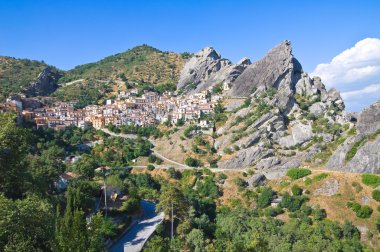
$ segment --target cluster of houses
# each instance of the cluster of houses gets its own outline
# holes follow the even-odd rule
[[[107,100],[105,105],[89,105],[81,109],[75,109],[75,102],[65,102],[55,101],[50,97],[28,98],[24,95],[12,95],[7,99],[5,103],[0,103],[0,112],[11,111],[16,112],[20,121],[35,123],[38,128],[48,128],[61,129],[73,125],[81,128],[85,128],[91,125],[95,128],[99,129],[111,124],[116,126],[125,125],[135,125],[144,127],[167,121],[175,124],[180,120],[186,121],[195,120],[204,127],[212,126],[205,120],[199,120],[204,115],[213,112],[214,107],[222,97],[219,95],[211,95],[210,90],[185,96],[177,96],[171,92],[166,92],[161,95],[157,93],[148,91],[138,97],[136,89],[131,91],[121,91],[116,99],[112,100]]]

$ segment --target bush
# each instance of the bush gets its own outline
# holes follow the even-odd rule
[[[181,172],[176,171],[175,168],[171,167],[166,171],[170,178],[177,179],[179,179],[181,174],[179,173]]]
[[[369,218],[372,214],[373,210],[370,206],[364,205],[366,206],[361,206],[361,205],[355,202],[348,202],[347,205],[347,207],[351,208],[356,214],[357,217],[362,218]]]
[[[274,217],[278,215],[283,213],[284,212],[282,208],[280,207],[273,208],[271,207],[269,208],[267,208],[266,212],[266,216]]]
[[[191,167],[200,167],[202,164],[200,160],[190,157],[188,157],[187,159],[186,157],[185,164]]]
[[[300,209],[303,203],[305,202],[306,198],[305,198],[301,196],[292,196],[288,193],[286,192],[283,196],[281,203],[280,201],[280,206],[284,208],[287,208],[290,212],[294,212]]]
[[[148,163],[147,168],[149,171],[153,171],[155,168],[155,166],[151,164],[149,164]]]
[[[269,187],[265,187],[267,188],[264,188],[259,196],[258,195],[257,202],[257,207],[260,208],[264,208],[270,205],[273,195],[273,190]]]
[[[223,173],[219,173],[218,178],[217,179],[219,183],[225,183],[223,182],[227,179],[227,175]]]
[[[238,177],[234,179],[234,182],[236,186],[237,186],[240,191],[247,187],[248,185],[248,183],[243,179]]]
[[[156,164],[161,165],[163,162],[163,160],[159,158],[156,159]]]
[[[294,180],[307,176],[311,174],[311,171],[309,169],[301,168],[292,168],[288,170],[286,175],[292,179]]]
[[[305,185],[308,186],[312,184],[312,179],[310,178],[306,178],[304,182]]]
[[[297,185],[293,185],[291,189],[292,193],[294,196],[298,196],[302,195],[303,190]]]
[[[358,192],[362,191],[363,187],[358,183],[354,181],[353,183],[352,181],[352,185],[355,189],[356,193],[360,193]]]
[[[137,198],[131,198],[124,202],[123,203],[121,208],[121,212],[122,211],[128,214],[131,214],[139,210],[140,206],[140,200]]]
[[[157,157],[155,155],[151,154],[150,156],[149,154],[148,161],[150,163],[155,163],[157,159]]]
[[[362,183],[369,186],[376,187],[380,185],[380,176],[379,176],[372,174],[362,174]]]
[[[373,191],[372,192],[372,198],[378,202],[380,202],[380,191],[379,190],[375,190]]]
[[[372,214],[373,210],[370,206],[366,205],[362,207],[356,214],[357,217],[362,218],[369,218]]]
[[[317,181],[320,181],[326,178],[327,176],[328,178],[328,174],[326,173],[323,173],[316,175],[313,179]]]
[[[223,152],[226,154],[231,154],[234,152],[229,148],[227,147],[223,149]]]

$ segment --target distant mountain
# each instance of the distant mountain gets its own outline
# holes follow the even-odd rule
[[[80,79],[87,79],[89,78],[101,80],[109,80],[117,78],[126,79],[134,82],[156,84],[176,83],[177,81],[185,61],[185,57],[173,52],[164,52],[147,45],[141,45],[128,50],[105,58],[97,62],[80,65],[71,70],[67,71],[64,76],[59,82],[62,83],[73,81]]]
[[[44,69],[48,67],[46,63],[38,61],[26,59],[18,59],[10,57],[0,56],[0,101],[5,99],[11,92],[19,92],[30,85],[32,82],[36,81],[39,75]]]

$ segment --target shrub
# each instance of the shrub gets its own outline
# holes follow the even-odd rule
[[[168,174],[170,178],[177,179],[179,179],[181,177],[181,173],[175,170],[175,168],[171,167],[167,170],[167,174]]]
[[[305,185],[308,186],[312,184],[312,179],[310,178],[306,178],[304,182]]]
[[[223,173],[219,173],[217,181],[218,179],[219,183],[225,183],[223,182],[227,179],[227,175]]]
[[[326,178],[327,176],[328,178],[328,174],[326,173],[323,173],[316,175],[313,179],[317,181],[320,181]]]
[[[283,213],[284,212],[282,208],[280,207],[274,207],[276,208],[269,207],[271,208],[267,208],[266,213],[265,211],[266,216],[274,217],[278,215]]]
[[[362,207],[361,208],[357,213],[356,211],[356,216],[360,218],[369,218],[372,214],[373,210],[370,206],[366,205]]]
[[[260,208],[264,208],[270,205],[273,195],[273,190],[269,187],[265,187],[262,191],[260,195],[258,196],[257,201],[257,207]]]
[[[160,165],[161,164],[163,163],[163,160],[159,158],[156,159],[156,164]]]
[[[234,152],[229,148],[227,147],[223,149],[223,152],[227,154],[231,154]]]
[[[298,196],[302,195],[303,190],[297,185],[293,185],[291,189],[292,193],[294,196]]]
[[[288,170],[286,175],[293,179],[294,180],[304,177],[311,174],[311,171],[309,169],[301,168],[292,168]]]
[[[352,185],[355,189],[356,193],[360,193],[358,192],[362,191],[363,187],[358,183],[354,181],[353,183],[352,181]]]
[[[121,208],[121,212],[122,211],[128,214],[131,214],[139,210],[140,206],[140,200],[137,198],[131,198],[124,202],[123,203]]]
[[[155,163],[157,159],[157,157],[155,155],[151,154],[150,156],[149,154],[148,161],[150,163]]]
[[[147,168],[149,171],[153,171],[155,168],[155,166],[151,164],[148,164]]]
[[[380,191],[379,190],[375,190],[373,191],[372,192],[372,198],[378,202],[380,202]]]
[[[318,204],[314,209],[313,212],[314,218],[316,221],[320,221],[326,218],[327,216],[326,212],[323,208],[322,210]]]
[[[196,159],[197,158],[188,157],[187,159],[186,157],[185,164],[191,167],[200,167],[202,165],[200,160]]]
[[[348,202],[347,205],[347,207],[351,208],[356,214],[357,217],[362,218],[369,218],[372,214],[373,210],[370,206],[364,205],[366,206],[361,206],[361,205],[355,202]]]
[[[299,210],[306,199],[304,197],[300,196],[292,196],[288,193],[286,192],[283,196],[282,200],[280,204],[281,207],[286,208],[290,211],[293,212]]]
[[[247,187],[248,185],[248,183],[243,179],[238,177],[234,179],[234,182],[236,186],[237,186],[240,191]]]
[[[376,187],[380,185],[380,176],[379,176],[372,174],[362,174],[362,183],[369,186]]]
[[[281,187],[283,188],[289,185],[289,182],[287,181],[281,181],[280,184]]]

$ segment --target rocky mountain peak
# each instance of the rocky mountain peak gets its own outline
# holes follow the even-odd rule
[[[221,58],[221,55],[212,47],[205,47],[195,54],[196,57],[209,58],[213,58],[211,59],[217,60]]]

